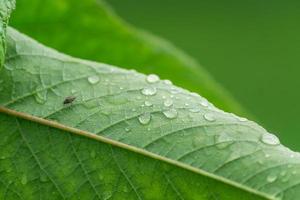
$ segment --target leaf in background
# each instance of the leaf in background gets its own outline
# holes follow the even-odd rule
[[[1,0],[0,3],[0,69],[1,71],[4,62],[5,52],[5,41],[6,29],[9,17],[11,12],[15,5],[15,1],[13,0]]]
[[[244,115],[245,113],[236,101],[208,74],[204,68],[199,65],[191,58],[166,41],[141,31],[137,30],[124,22],[117,16],[100,0],[18,0],[17,9],[12,18],[12,24],[20,30],[47,45],[66,53],[77,57],[90,59],[131,69],[132,68],[147,74],[154,73],[171,80],[177,85],[181,86],[204,96],[216,105],[222,109]]]
[[[1,139],[1,165],[0,181],[7,187],[0,190],[0,195],[8,195],[12,198],[16,195],[25,196],[32,200],[44,194],[52,194],[59,199],[64,194],[70,199],[80,196],[84,199],[90,199],[102,197],[122,199],[162,199],[161,196],[170,199],[240,199],[244,196],[250,199],[266,198],[273,199],[278,198],[288,200],[300,197],[300,156],[280,144],[277,138],[253,122],[219,110],[198,95],[174,86],[168,81],[159,80],[155,75],[145,76],[136,72],[124,70],[107,65],[71,58],[41,45],[14,30],[9,29],[8,46],[5,67],[0,76],[6,86],[0,96],[0,104],[8,108],[38,117],[37,119],[19,114],[14,114],[24,119],[17,119],[6,109],[1,109],[0,131]],[[56,121],[68,127],[63,131],[48,127],[47,121],[43,125],[36,123],[44,120],[38,118],[42,118]],[[79,130],[89,131],[91,139],[87,139],[74,135]],[[71,96],[77,97],[70,105],[63,105],[65,98]],[[115,143],[130,145],[123,149],[115,147]],[[97,139],[103,142],[92,141]]]

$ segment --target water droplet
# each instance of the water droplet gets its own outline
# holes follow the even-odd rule
[[[26,185],[27,183],[27,176],[24,174],[21,178],[21,184]]]
[[[203,116],[205,120],[210,121],[208,122],[212,122],[216,120],[214,116],[212,114],[208,113],[207,114],[203,114],[205,115]]]
[[[226,133],[220,133],[219,135],[215,135],[215,143],[217,144],[217,148],[219,149],[223,149],[227,147],[231,144],[233,143],[233,138],[229,135]]]
[[[47,100],[47,96],[48,92],[47,90],[43,90],[38,92],[34,95],[34,97],[37,103],[41,104],[45,104]]]
[[[249,120],[247,118],[239,117],[238,116],[238,120],[241,122],[245,122]]]
[[[148,83],[154,83],[159,81],[159,77],[158,76],[154,74],[149,74],[151,75],[148,75],[146,79]]]
[[[265,156],[265,158],[269,158],[270,156],[270,155],[266,153]]]
[[[258,162],[261,166],[264,162],[263,160],[258,160]]]
[[[208,105],[208,101],[204,100],[203,99],[200,103],[202,106],[207,107]]]
[[[167,118],[172,119],[177,117],[178,113],[176,110],[177,109],[172,109],[174,108],[170,109],[165,111],[163,111],[163,113]]]
[[[164,80],[164,83],[168,85],[172,85],[172,82],[169,80]]]
[[[96,153],[93,149],[90,154],[92,158],[95,158],[96,157]]]
[[[267,176],[267,182],[271,183],[275,181],[276,181],[277,177],[275,174],[271,174]]]
[[[125,128],[125,131],[128,132],[130,131],[130,128]]]
[[[154,105],[149,101],[145,101],[144,105],[145,103],[145,106],[151,107],[150,106]]]
[[[287,175],[286,174],[286,171],[281,171],[280,175],[283,176]]]
[[[151,114],[149,113],[145,113],[141,115],[140,115],[138,119],[141,124],[145,125],[149,123],[151,119]]]
[[[270,145],[279,145],[280,143],[279,139],[274,135],[272,134],[266,133],[262,135],[261,140],[263,143]]]
[[[186,106],[189,106],[189,104],[187,103],[183,104]]]
[[[142,92],[143,95],[150,96],[155,95],[157,91],[155,87],[145,87],[147,88],[143,88],[141,92]]]
[[[166,99],[164,102],[164,106],[169,107],[173,105],[173,101],[170,99]]]
[[[91,84],[95,84],[98,83],[100,79],[99,78],[98,76],[94,75],[89,77],[88,76],[88,80]]]

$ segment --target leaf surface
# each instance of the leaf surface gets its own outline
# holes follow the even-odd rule
[[[7,108],[43,119],[59,122],[69,128],[64,130],[58,127],[50,129],[50,124],[27,118],[20,114],[14,116],[5,109],[1,110],[0,128],[1,142],[1,170],[0,177],[3,185],[8,186],[0,191],[6,197],[13,198],[17,195],[33,199],[38,198],[47,191],[59,199],[64,194],[66,199],[75,199],[80,196],[84,199],[126,199],[239,199],[243,197],[250,199],[297,199],[300,194],[300,156],[280,144],[277,138],[255,123],[218,109],[201,96],[177,87],[164,80],[158,80],[156,76],[149,76],[103,64],[73,58],[59,53],[42,45],[12,29],[8,29],[8,46],[5,66],[0,75],[5,84],[4,90],[0,94],[0,104]],[[92,133],[96,138],[87,139],[76,135],[72,128]],[[76,96],[75,100],[67,105],[62,104],[68,96]],[[94,141],[101,136],[100,142]]]
[[[101,0],[18,0],[17,9],[14,13],[12,20],[12,25],[27,34],[49,46],[73,56],[103,62],[130,69],[135,69],[145,74],[154,73],[159,75],[163,78],[169,79],[177,85],[198,93],[207,98],[216,105],[225,110],[245,115],[244,111],[240,106],[228,93],[225,89],[221,86],[193,59],[183,53],[168,42],[145,32],[136,29],[123,21]]]

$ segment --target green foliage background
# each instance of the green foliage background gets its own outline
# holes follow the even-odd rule
[[[299,57],[300,45],[300,28],[299,24],[300,14],[300,2],[295,0],[284,1],[280,0],[267,1],[255,0],[248,1],[230,0],[226,1],[218,0],[207,1],[201,0],[187,0],[183,1],[159,0],[144,1],[134,0],[108,0],[115,10],[125,19],[136,26],[149,30],[170,40],[195,58],[226,88],[230,91],[243,106],[253,114],[264,127],[278,135],[283,143],[295,150],[300,150],[300,127],[299,118],[300,108],[299,104],[300,98],[299,88],[300,61]]]

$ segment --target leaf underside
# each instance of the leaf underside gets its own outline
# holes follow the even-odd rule
[[[49,193],[45,198],[88,199],[226,199],[253,199],[266,198],[297,199],[300,194],[300,156],[278,143],[277,139],[255,123],[217,109],[200,96],[174,86],[168,82],[159,80],[131,71],[124,70],[108,65],[72,58],[45,47],[10,28],[8,32],[6,62],[0,74],[0,80],[4,81],[0,95],[0,104],[10,109],[26,113],[34,116],[59,122],[59,123],[127,144],[212,174],[198,173],[129,150],[116,147],[110,144],[96,141],[75,135],[70,132],[60,130],[2,113],[0,115],[0,145],[1,149],[0,154],[0,194],[5,199],[23,198],[28,199],[37,199]],[[67,106],[63,104],[65,97],[76,96],[75,100]]]
[[[159,75],[163,78],[169,79],[177,85],[198,93],[207,98],[211,102],[224,110],[229,111],[243,115],[246,113],[241,107],[206,71],[203,67],[198,64],[191,58],[166,41],[141,31],[135,29],[123,21],[108,8],[102,0],[18,0],[17,4],[17,8],[13,15],[11,22],[14,27],[46,45],[73,56],[102,62],[130,69],[135,69],[145,74],[154,73]]]

